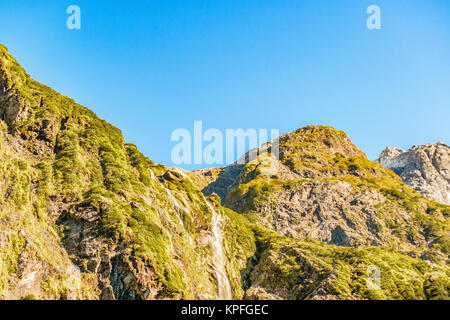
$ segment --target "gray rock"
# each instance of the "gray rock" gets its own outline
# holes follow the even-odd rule
[[[380,155],[376,161],[385,167],[392,170],[398,174],[404,182],[428,198],[446,204],[450,204],[450,148],[443,142],[418,146],[413,146],[410,150],[406,151],[396,148],[386,148]]]

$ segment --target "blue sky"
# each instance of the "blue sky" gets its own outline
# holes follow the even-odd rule
[[[385,146],[395,146],[407,149],[413,145],[439,141],[450,142],[450,2],[446,0],[334,0],[260,0],[194,1],[147,0],[112,1],[70,0],[1,0],[0,5],[0,40],[35,79],[74,99],[121,129],[127,141],[137,144],[142,152],[156,162],[171,165],[171,150],[176,143],[170,141],[171,133],[178,128],[192,129],[194,120],[203,120],[203,128],[256,128],[277,128],[286,133],[309,124],[330,125],[347,132],[355,144],[374,159]],[[82,30],[67,30],[66,25],[66,7],[77,4],[82,12]],[[367,7],[373,3],[381,8],[382,30],[367,30]],[[189,169],[202,167],[184,166]]]

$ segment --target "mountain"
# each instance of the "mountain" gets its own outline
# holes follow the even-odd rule
[[[408,186],[393,172],[384,168],[379,164],[368,160],[365,154],[355,146],[344,132],[329,127],[319,126],[309,126],[281,137],[279,144],[280,156],[277,172],[271,176],[263,173],[264,164],[255,159],[242,166],[223,169],[216,181],[209,184],[204,190],[208,193],[215,192],[224,196],[226,206],[248,217],[251,221],[264,226],[280,234],[296,239],[315,239],[325,243],[343,246],[361,247],[372,245],[378,246],[383,245],[409,251],[414,256],[432,255],[437,259],[446,259],[446,253],[437,247],[432,250],[433,244],[448,242],[446,232],[448,225],[448,207],[427,199]],[[225,195],[220,180],[229,181]],[[431,224],[436,232],[428,233]]]
[[[392,170],[398,174],[406,184],[412,187],[426,197],[446,204],[450,204],[450,148],[445,144],[441,142],[434,144],[429,144],[418,146],[413,146],[410,150],[406,151],[396,148],[387,148],[382,152],[377,160],[381,165]]]
[[[246,227],[239,222],[243,218],[230,211],[216,206],[214,197],[207,199],[181,170],[168,168],[156,164],[141,154],[134,145],[125,143],[120,130],[100,119],[91,111],[79,105],[72,100],[31,79],[4,47],[0,47],[0,112],[4,121],[0,121],[1,160],[0,171],[0,297],[18,299],[23,297],[86,299],[210,299],[232,296],[239,298],[243,296],[240,270],[245,268],[248,257],[254,255],[255,247],[252,232],[240,232]],[[227,255],[237,257],[224,266],[222,257],[214,249],[221,240],[218,228],[226,234],[226,242],[222,243]],[[223,274],[227,275],[227,281],[218,283]],[[218,291],[220,285],[226,287],[227,292]]]
[[[427,199],[405,184],[398,175],[375,162],[369,161],[364,153],[355,146],[344,132],[326,126],[309,126],[280,137],[278,171],[268,176],[265,171],[264,152],[271,153],[271,146],[265,147],[260,157],[249,158],[249,162],[244,165],[235,164],[226,168],[197,171],[198,175],[209,183],[203,189],[206,194],[216,193],[222,196],[224,205],[242,214],[255,224],[266,228],[280,235],[297,241],[291,241],[290,249],[282,248],[293,254],[293,248],[303,249],[307,246],[298,241],[308,241],[312,239],[330,245],[336,245],[335,251],[360,249],[366,254],[374,247],[392,248],[433,264],[446,265],[448,260],[449,240],[448,206]],[[329,274],[323,281],[330,281],[331,276],[339,278],[330,266],[336,264],[339,259],[330,259]],[[267,262],[261,265],[267,268],[283,259],[283,255],[273,257],[272,263]],[[301,260],[305,255],[288,257],[294,261]],[[279,282],[274,278],[271,285],[278,286]],[[311,249],[316,255],[321,249]],[[328,292],[324,297],[331,298]]]
[[[32,79],[4,47],[0,48],[0,299],[370,299],[448,299],[450,270],[446,264],[449,249],[448,218],[450,207],[427,199],[403,183],[396,174],[368,160],[343,132],[328,127],[310,126],[282,137],[277,171],[269,175],[264,156],[248,160],[246,164],[193,172],[156,164],[139,152],[136,146],[125,142],[120,130],[97,117],[92,111]],[[379,289],[368,286],[375,266],[381,276]],[[267,155],[272,152],[270,143],[259,150]]]

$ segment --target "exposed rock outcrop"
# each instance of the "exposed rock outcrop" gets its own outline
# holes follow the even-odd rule
[[[215,174],[216,180],[210,183],[204,190],[213,190],[219,186],[225,198],[225,205],[238,212],[249,215],[253,221],[285,236],[300,240],[307,239],[315,239],[328,244],[353,247],[378,246],[388,246],[407,251],[414,256],[447,261],[447,247],[432,246],[437,241],[444,245],[449,227],[446,208],[428,201],[403,183],[396,174],[377,163],[368,160],[365,154],[355,146],[344,132],[329,127],[319,126],[309,126],[280,137],[280,158],[277,165],[277,171],[270,175],[264,174],[264,164],[258,159],[254,159],[239,167],[233,164],[234,175],[227,174],[231,170],[226,168]],[[430,221],[441,231],[433,236],[428,233]],[[233,177],[226,180],[221,176]],[[205,170],[200,174],[205,175]]]
[[[386,148],[380,155],[376,161],[385,167],[392,170],[398,174],[404,182],[428,198],[446,204],[450,204],[450,147],[442,142],[439,143],[414,146],[408,151],[404,151],[398,148]]]
[[[206,199],[187,173],[180,169],[157,165],[140,153],[136,146],[125,143],[120,130],[100,119],[91,111],[32,79],[17,63],[4,47],[0,46],[0,279],[0,298],[7,299],[39,298],[51,299],[215,299],[219,295],[217,274],[214,266],[215,250],[224,249],[220,259],[227,268],[221,271],[221,277],[229,282],[228,296],[243,298],[241,271],[255,251],[252,232],[236,225],[234,215],[215,203],[215,198]],[[212,204],[216,219],[213,224]],[[242,239],[251,239],[242,246]],[[239,228],[239,243],[235,234]],[[213,241],[223,235],[223,241]]]
[[[0,55],[1,63],[4,67],[0,68],[0,119],[5,121],[10,125],[24,120],[28,117],[29,107],[23,99],[21,99],[18,89],[16,87],[17,83],[14,81],[17,79],[9,70],[18,66],[17,62],[9,57],[3,50],[0,50]]]
[[[35,81],[22,69],[4,47],[0,45],[0,299],[215,299],[219,298],[252,299],[446,299],[450,290],[448,259],[449,247],[448,235],[450,207],[428,200],[402,182],[396,174],[371,161],[354,145],[343,131],[321,126],[308,126],[280,138],[280,159],[274,161],[270,142],[259,148],[259,156],[243,155],[244,164],[192,173],[156,164],[139,152],[135,145],[125,143],[121,131],[70,99]],[[382,287],[376,291],[367,289],[368,267],[377,266],[383,274]]]

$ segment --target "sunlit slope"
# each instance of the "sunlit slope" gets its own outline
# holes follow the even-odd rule
[[[140,153],[134,145],[126,144],[120,130],[100,119],[91,111],[31,79],[4,47],[0,47],[1,77],[0,111],[2,119],[2,153],[11,163],[3,161],[4,173],[0,178],[2,215],[15,222],[0,224],[6,246],[1,246],[2,258],[1,296],[22,298],[23,294],[10,291],[22,286],[21,279],[28,277],[28,272],[22,273],[16,268],[34,261],[54,265],[51,247],[60,246],[62,263],[79,269],[78,279],[86,279],[81,284],[86,297],[114,299],[195,298],[213,299],[217,297],[217,283],[212,251],[213,233],[211,229],[212,213],[203,195],[189,180],[169,174],[164,166],[156,165]],[[254,243],[250,234],[239,240],[243,243],[234,245],[233,235],[228,236],[224,244],[228,254],[239,256],[226,266],[235,298],[243,297],[239,269],[244,268],[247,256],[253,254]],[[48,298],[60,298],[72,291],[61,279],[57,284],[23,293]],[[19,256],[28,250],[27,243],[33,239],[32,234],[43,244],[33,250],[33,260],[20,262]],[[54,275],[52,271],[45,271],[50,274],[39,281],[34,287],[40,287]],[[225,216],[220,227],[233,222]],[[24,228],[24,236],[16,234],[20,228]],[[30,273],[43,271],[30,269]],[[50,236],[44,235],[48,228]],[[228,230],[239,230],[238,226]]]
[[[448,207],[425,200],[407,188],[390,172],[372,165],[357,148],[347,144],[337,149],[342,137],[325,137],[325,147],[319,144],[316,156],[304,152],[305,141],[296,141],[294,146],[281,144],[280,172],[272,176],[260,176],[258,162],[252,162],[240,168],[238,181],[228,197],[225,208],[217,196],[204,197],[202,191],[209,182],[197,174],[156,164],[140,153],[136,146],[125,143],[120,130],[100,119],[91,111],[30,78],[5,48],[0,46],[0,233],[0,299],[224,299],[229,286],[233,298],[264,299],[411,299],[441,299],[448,296],[448,268],[444,262],[448,253]],[[341,212],[325,215],[331,205],[320,210],[321,223],[316,226],[319,237],[307,230],[309,215],[303,217],[297,206],[285,206],[289,191],[289,203],[294,203],[291,187],[298,188],[317,183],[316,203],[325,204],[321,197],[348,200],[344,195],[352,195],[364,202],[358,193],[368,193],[368,199],[379,193],[394,207],[372,213],[374,222],[382,225],[384,232],[367,231],[363,227],[370,215],[359,202],[350,213],[355,216],[355,236],[341,226],[345,234],[349,235],[349,244],[330,240],[323,225],[336,227],[345,215]],[[377,265],[381,271],[381,288],[373,291],[364,286],[368,278],[367,266]],[[341,183],[347,188],[343,194],[332,188],[321,190],[321,183],[331,186]],[[277,227],[278,223],[299,232],[290,234]],[[391,219],[397,229],[386,226]],[[322,126],[312,130],[321,133]],[[369,169],[374,178],[366,176]]]
[[[360,247],[372,245],[390,247],[400,249],[413,256],[438,263],[444,263],[448,260],[449,244],[449,219],[450,207],[427,199],[407,185],[392,171],[384,168],[379,164],[368,160],[364,153],[355,146],[344,132],[326,126],[309,126],[280,137],[279,146],[280,157],[276,171],[269,175],[265,173],[265,162],[255,159],[240,167],[229,185],[225,201],[226,206],[247,216],[251,221],[269,228],[280,234],[297,239],[315,239],[326,243],[344,246]],[[226,167],[222,172],[216,175],[217,182],[228,172]],[[206,189],[214,187],[214,181]]]

